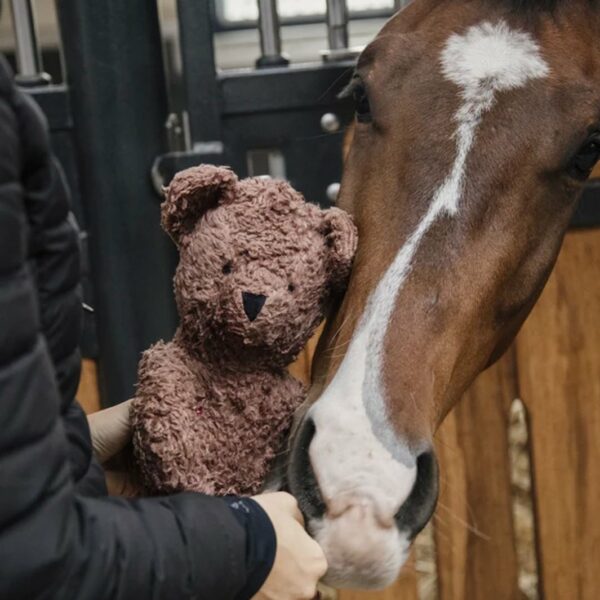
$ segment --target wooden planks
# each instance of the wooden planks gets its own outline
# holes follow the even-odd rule
[[[101,406],[98,385],[97,365],[95,361],[88,359],[83,359],[81,366],[81,373],[79,385],[76,396],[76,398],[86,414],[90,414],[99,410]]]
[[[523,399],[529,409],[533,454],[534,488],[543,599],[547,600],[596,599],[600,592],[600,275],[600,230],[570,232],[554,273],[542,297],[517,341],[519,383]]]
[[[311,381],[311,369],[313,357],[320,337],[325,325],[324,321],[317,329],[317,330],[297,358],[295,362],[288,366],[288,370],[291,375],[308,386]]]
[[[436,437],[436,446],[441,472],[440,501],[434,519],[437,554],[439,600],[510,600],[522,597],[518,587],[518,566],[513,527],[508,430],[510,404],[517,394],[514,370],[514,353],[510,352],[498,363],[479,377],[460,403],[448,417]]]

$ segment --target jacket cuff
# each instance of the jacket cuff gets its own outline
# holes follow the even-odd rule
[[[246,532],[246,583],[240,592],[235,596],[235,600],[247,600],[253,597],[261,588],[271,571],[275,559],[277,543],[275,531],[269,517],[258,503],[249,498],[226,497],[225,499],[233,515]]]

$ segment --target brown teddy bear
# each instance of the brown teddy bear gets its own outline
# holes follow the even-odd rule
[[[260,490],[275,456],[282,451],[294,411],[305,398],[305,388],[285,370],[323,319],[329,303],[345,288],[358,238],[351,217],[336,207],[325,211],[308,202],[286,182],[256,177],[240,181],[229,168],[204,165],[177,173],[167,190],[162,209],[162,224],[179,248],[180,260],[173,283],[181,322],[171,342],[159,342],[144,353],[139,366],[139,381],[131,412],[134,435],[134,454],[144,485],[154,493],[191,490],[212,494],[252,494]]]

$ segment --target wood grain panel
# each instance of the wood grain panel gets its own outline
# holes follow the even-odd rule
[[[438,586],[440,600],[513,600],[521,597],[518,585],[518,566],[513,525],[508,434],[510,404],[516,396],[516,385],[514,369],[514,352],[511,351],[497,364],[482,374],[447,419],[436,436],[436,445],[441,471],[440,501],[434,520],[438,565]]]
[[[419,600],[417,575],[414,569],[414,559],[411,557],[404,568],[397,582],[392,586],[382,591],[371,591],[361,592],[357,591],[343,590],[338,593],[338,600]]]
[[[97,366],[96,362],[90,359],[83,359],[81,366],[81,375],[76,397],[81,406],[87,415],[100,410],[101,406],[98,384],[98,379]]]
[[[517,358],[521,393],[530,415],[538,539],[543,596],[547,600],[597,599],[600,593],[600,243],[600,230],[570,232],[550,282],[517,341]]]
[[[288,371],[297,379],[307,385],[309,385],[311,381],[311,369],[313,357],[320,337],[325,326],[325,322],[323,322],[294,362],[288,367]]]

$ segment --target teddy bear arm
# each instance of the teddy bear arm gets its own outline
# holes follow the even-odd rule
[[[188,365],[184,352],[173,343],[159,342],[143,353],[138,369],[138,384],[134,403],[138,406],[142,403],[155,403],[160,406],[160,412],[183,408],[192,409],[195,403],[195,398],[199,395],[203,395],[203,380]]]
[[[140,363],[138,389],[131,407],[134,450],[137,465],[143,480],[151,492],[166,492],[189,489],[188,474],[194,471],[194,455],[192,451],[195,433],[194,425],[198,420],[197,407],[205,392],[203,380],[195,375],[169,344],[157,344],[145,353]]]

